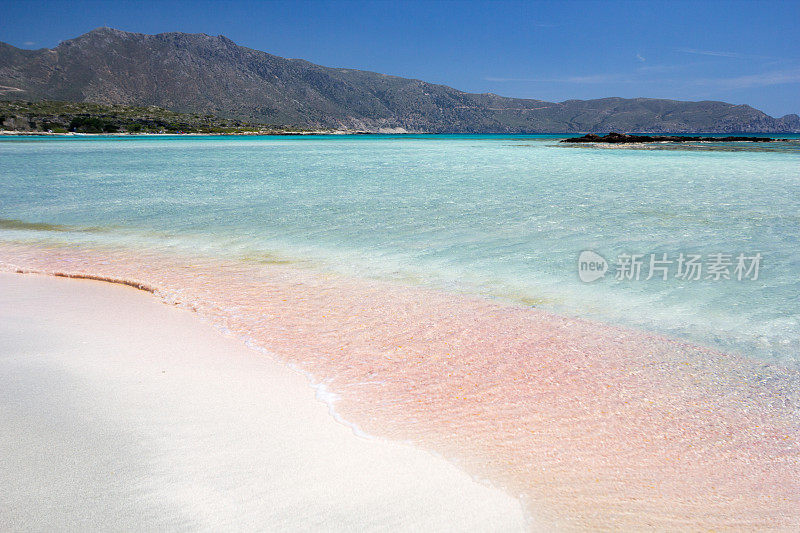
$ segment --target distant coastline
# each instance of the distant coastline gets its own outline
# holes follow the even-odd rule
[[[356,128],[303,127],[293,124],[271,124],[250,122],[199,113],[181,113],[155,106],[136,106],[82,102],[50,101],[0,100],[0,135],[37,135],[60,136],[91,135],[276,135],[518,135],[557,135],[574,140],[570,142],[592,142],[615,143],[621,142],[619,135],[639,138],[643,135],[656,135],[653,140],[666,139],[665,135],[684,138],[687,134],[698,135],[727,135],[734,134],[743,136],[764,135],[774,138],[787,133],[765,132],[691,132],[679,131],[671,132],[649,131],[611,130],[600,128],[590,131],[581,131],[576,133],[589,135],[579,138],[574,137],[576,132],[558,132],[536,131],[514,132],[479,131],[473,132],[408,130],[401,127],[384,127],[376,129]],[[609,133],[604,137],[599,137],[596,133]]]
[[[0,136],[39,137],[147,137],[202,136],[303,136],[326,135],[381,135],[381,133],[361,132],[338,130],[300,131],[293,131],[289,130],[283,131],[269,130],[255,131],[221,132],[208,133],[200,132],[149,132],[145,133],[137,132],[92,133],[82,132],[23,131],[12,130],[0,130]]]
[[[268,136],[345,136],[419,136],[442,137],[447,136],[468,137],[491,136],[526,137],[546,136],[564,142],[574,133],[506,133],[484,132],[471,133],[388,131],[377,132],[358,130],[288,130],[245,130],[233,132],[98,132],[91,133],[85,132],[68,132],[8,130],[0,130],[0,137],[52,137],[75,138],[118,137],[122,138],[131,137],[172,137],[179,136],[183,137]],[[680,143],[688,141],[633,141],[625,143],[583,141],[569,144],[592,146],[603,144],[611,145],[620,144]],[[786,133],[754,132],[741,135],[762,138],[758,136],[770,136],[770,140],[761,142],[790,141],[794,139],[785,139]],[[710,138],[694,142],[736,142],[727,140],[726,134],[715,134],[720,136],[720,139]],[[737,142],[760,142],[747,139],[743,139]],[[697,134],[707,135],[706,131]]]

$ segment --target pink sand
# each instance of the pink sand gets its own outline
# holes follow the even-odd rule
[[[484,477],[523,499],[535,520],[559,530],[761,530],[790,531],[800,529],[800,378],[796,371],[639,332],[480,299],[389,283],[345,278],[287,266],[116,252],[2,245],[0,259],[7,269],[94,275],[143,283],[166,301],[186,306],[311,374],[339,396],[336,411],[371,434],[414,443],[445,456],[474,476]]]

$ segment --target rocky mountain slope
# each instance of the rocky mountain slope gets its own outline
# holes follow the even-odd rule
[[[800,118],[795,114],[776,119],[748,106],[709,101],[687,102],[670,100],[606,98],[595,100],[570,100],[558,103],[462,92],[446,86],[365,71],[324,67],[301,60],[284,58],[240,46],[225,37],[200,34],[169,33],[150,35],[100,28],[49,49],[25,50],[0,42],[0,100],[53,100],[160,107],[178,112],[208,114],[251,122],[294,125],[310,128],[337,128],[376,131],[395,128],[423,132],[496,132],[500,133],[549,132],[785,132],[800,131]]]

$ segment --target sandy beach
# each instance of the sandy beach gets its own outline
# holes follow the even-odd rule
[[[265,530],[457,530],[512,531],[528,527],[519,501],[499,490],[477,482],[451,464],[411,445],[358,436],[351,428],[337,422],[303,376],[216,329],[188,311],[164,305],[150,295],[130,287],[92,281],[0,273],[0,451],[0,530]]]
[[[166,526],[209,509],[210,528],[272,524],[279,528],[412,529],[428,519],[432,529],[513,529],[524,522],[516,502],[502,494],[519,496],[531,530],[586,531],[757,531],[795,531],[798,520],[797,401],[793,371],[639,332],[476,298],[379,281],[330,276],[284,264],[229,262],[172,255],[6,245],[0,246],[7,298],[3,319],[11,347],[31,345],[27,353],[46,353],[51,364],[10,389],[12,397],[43,398],[28,392],[60,386],[62,393],[46,395],[46,405],[18,407],[18,420],[30,420],[37,410],[51,414],[36,426],[47,444],[66,413],[81,420],[81,429],[64,437],[64,456],[44,462],[96,473],[72,456],[78,437],[102,429],[99,442],[125,434],[134,447],[125,456],[145,461],[118,486],[138,503],[144,494],[170,509],[192,509]],[[306,375],[323,384],[323,401],[336,394],[334,419],[315,397]],[[51,490],[59,484],[25,472],[31,490]],[[88,280],[41,277],[38,273],[115,280],[143,289]],[[356,423],[361,430],[385,440],[363,440],[336,419]],[[262,355],[206,325],[211,323],[265,351]],[[487,480],[505,492],[488,491],[470,479]],[[245,491],[230,503],[229,487]],[[108,470],[120,473],[112,452]],[[60,489],[73,501],[73,484]],[[269,359],[303,370],[301,375]],[[27,375],[15,370],[2,375]]]

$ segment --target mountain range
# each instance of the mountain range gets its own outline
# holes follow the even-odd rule
[[[800,119],[795,113],[777,119],[749,106],[715,101],[693,102],[644,98],[610,98],[553,102],[463,92],[447,86],[361,70],[326,67],[298,59],[287,59],[238,45],[226,37],[183,33],[141,34],[100,27],[50,49],[28,50],[0,42],[0,100],[48,100],[160,107],[180,113],[199,113],[259,123],[369,131],[397,131],[443,133],[541,133],[606,132],[611,131],[667,133],[706,132],[800,132]]]

